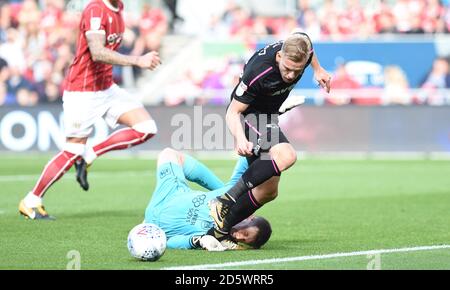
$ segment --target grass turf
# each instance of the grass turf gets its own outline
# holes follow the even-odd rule
[[[73,169],[49,190],[45,202],[48,211],[57,217],[56,222],[37,222],[25,220],[17,214],[18,201],[33,187],[48,157],[47,156],[0,157],[0,269],[65,269],[72,259],[70,251],[75,250],[80,253],[82,269],[158,269],[167,267],[313,255],[381,249],[450,244],[450,161],[378,161],[306,160],[300,161],[283,175],[278,198],[261,209],[259,213],[270,220],[273,228],[272,238],[262,250],[214,253],[198,250],[168,250],[158,262],[142,262],[134,260],[127,252],[126,239],[129,230],[141,221],[155,183],[155,161],[135,159],[99,159],[90,171],[91,191],[83,192],[74,179]],[[450,269],[450,249],[417,252],[382,254],[380,260],[381,269]],[[365,269],[372,258],[365,256],[354,256],[329,259],[239,266],[226,269]],[[225,180],[230,175],[235,161],[204,161],[209,167]]]

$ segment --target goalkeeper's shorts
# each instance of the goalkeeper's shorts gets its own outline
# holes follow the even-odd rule
[[[270,148],[278,144],[283,143],[290,143],[289,141],[282,131],[278,124],[278,120],[273,120],[272,121],[270,117],[266,117],[262,114],[258,115],[252,115],[252,117],[246,116],[245,121],[245,134],[248,140],[254,144],[253,156],[247,157],[247,160],[249,165],[257,159],[263,154],[269,152]]]

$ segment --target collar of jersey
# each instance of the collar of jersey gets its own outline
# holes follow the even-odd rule
[[[115,7],[107,0],[102,0],[103,2],[107,7],[108,8],[114,12],[119,12],[120,9]]]

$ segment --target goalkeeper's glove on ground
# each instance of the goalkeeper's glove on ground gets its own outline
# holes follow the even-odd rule
[[[227,248],[222,245],[216,238],[210,235],[204,235],[200,236],[194,236],[192,239],[192,243],[196,248],[200,248],[200,247],[207,250],[208,251],[225,251]]]

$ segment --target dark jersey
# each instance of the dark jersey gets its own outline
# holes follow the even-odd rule
[[[245,116],[249,114],[279,114],[278,110],[302,76],[304,71],[291,83],[285,83],[282,78],[276,59],[276,53],[282,49],[283,40],[269,45],[259,50],[249,59],[244,68],[239,84],[235,88],[231,97],[249,106],[243,114]],[[313,54],[311,54],[303,70],[310,65]]]

